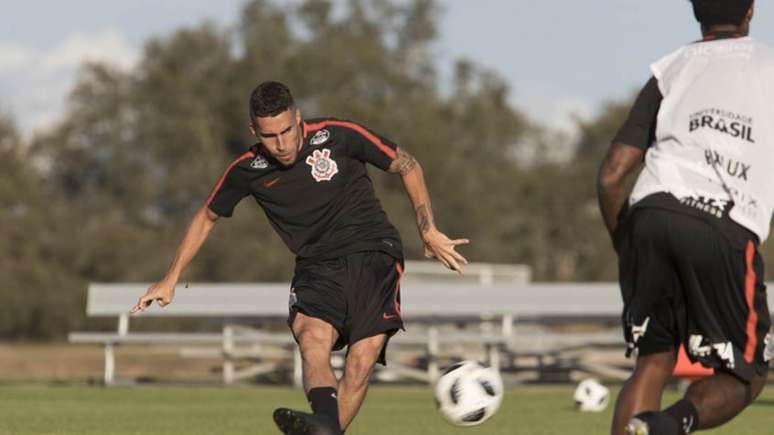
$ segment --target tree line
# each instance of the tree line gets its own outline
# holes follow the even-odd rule
[[[0,293],[0,337],[7,339],[51,339],[84,325],[85,289],[89,281],[155,281],[164,274],[190,217],[202,204],[228,163],[256,141],[248,131],[247,99],[258,82],[275,78],[289,84],[305,117],[330,116],[357,120],[408,149],[423,164],[439,227],[451,236],[471,238],[463,253],[472,261],[529,264],[536,280],[609,281],[617,278],[615,257],[596,206],[596,167],[632,102],[607,102],[594,119],[578,121],[579,136],[572,140],[534,122],[509,102],[510,89],[497,73],[465,60],[457,60],[450,89],[440,87],[439,66],[431,48],[436,39],[440,6],[434,1],[351,0],[343,13],[334,12],[331,0],[307,0],[291,8],[266,0],[246,2],[236,25],[225,29],[206,23],[147,40],[139,66],[128,72],[101,63],[83,64],[62,121],[55,127],[24,141],[8,113],[0,118]],[[245,200],[230,220],[218,225],[184,277],[192,281],[262,281],[289,280],[294,261],[257,206]],[[378,196],[404,239],[407,258],[422,258],[411,207],[398,178],[371,169]],[[569,158],[559,161],[548,157],[555,148],[569,149]]]

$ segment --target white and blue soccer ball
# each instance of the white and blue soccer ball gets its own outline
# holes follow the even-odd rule
[[[574,397],[577,410],[588,412],[601,412],[606,408],[609,402],[610,390],[595,379],[591,378],[581,381],[575,390]]]
[[[474,426],[482,423],[494,415],[501,405],[504,393],[502,378],[497,370],[474,361],[462,361],[447,368],[440,377],[435,387],[435,397],[439,412],[448,422],[456,426]]]

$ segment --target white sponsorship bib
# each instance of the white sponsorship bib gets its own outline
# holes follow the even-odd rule
[[[647,151],[644,168],[637,181],[630,198],[632,204],[653,193],[668,192],[684,201],[694,197],[723,203],[733,199],[734,205],[730,213],[730,218],[757,234],[762,243],[768,236],[774,203],[774,51],[769,47],[749,37],[695,43],[682,47],[653,64],[651,68],[663,98],[658,115],[655,142]]]

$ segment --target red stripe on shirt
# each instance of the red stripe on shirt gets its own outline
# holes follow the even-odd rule
[[[254,157],[255,155],[252,151],[248,151],[233,161],[228,167],[223,174],[219,179],[214,188],[208,197],[206,202],[207,206],[209,206],[222,185],[231,169],[240,162],[248,158]]]
[[[748,316],[746,326],[747,343],[745,348],[744,359],[749,363],[753,363],[754,354],[757,344],[756,328],[758,317],[754,306],[754,302],[756,279],[756,274],[753,266],[753,262],[755,253],[755,246],[752,241],[748,241],[746,249],[746,264],[745,287],[745,297],[748,309]]]
[[[346,127],[356,131],[365,137],[385,154],[393,160],[397,157],[396,151],[385,144],[377,137],[361,126],[352,122],[340,121],[324,121],[314,124],[305,124],[305,137],[308,130],[318,130],[330,125]]]

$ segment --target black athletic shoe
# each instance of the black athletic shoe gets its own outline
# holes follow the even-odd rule
[[[317,415],[306,413],[285,408],[277,408],[273,414],[273,419],[280,430],[286,435],[342,435],[342,431],[332,427],[326,419]]]
[[[638,417],[632,417],[625,428],[627,435],[650,435],[650,428],[648,424],[645,420]]]

